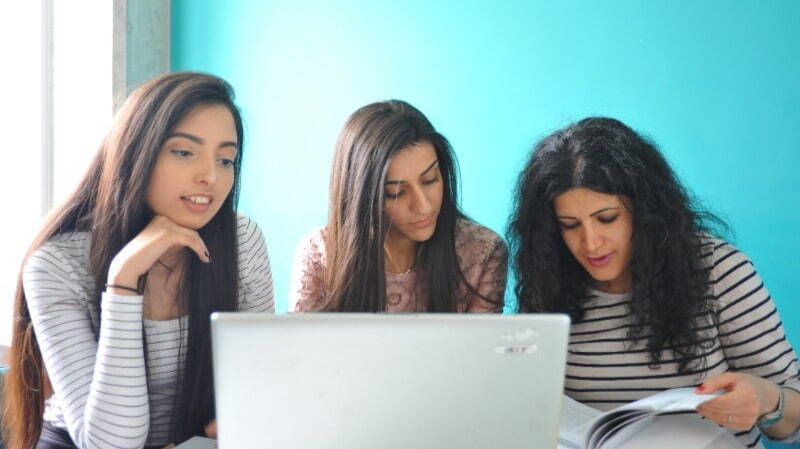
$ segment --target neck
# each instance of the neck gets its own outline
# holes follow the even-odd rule
[[[182,247],[178,246],[174,246],[169,249],[161,255],[158,260],[165,268],[174,269],[182,262],[184,257]]]
[[[632,290],[632,281],[629,270],[617,278],[609,281],[604,281],[596,282],[596,288],[601,291],[614,294],[627,293]]]
[[[406,273],[413,268],[416,261],[416,251],[418,243],[406,237],[402,237],[396,236],[390,231],[384,243],[385,265],[386,270],[393,274]]]

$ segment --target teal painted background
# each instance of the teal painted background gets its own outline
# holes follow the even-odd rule
[[[794,275],[800,250],[800,203],[795,199],[800,189],[800,1],[683,1],[549,2],[541,1],[391,2],[351,1],[173,0],[172,19],[172,68],[210,71],[226,78],[235,86],[248,128],[241,209],[258,220],[267,235],[280,311],[285,310],[290,268],[295,246],[305,233],[326,221],[329,165],[336,136],[347,116],[358,107],[374,100],[401,98],[419,107],[451,141],[461,163],[463,209],[478,221],[502,233],[509,213],[512,186],[532,143],[553,130],[590,114],[617,117],[655,139],[688,186],[712,210],[731,222],[734,242],[751,256],[775,299],[794,345],[800,348],[800,276]]]

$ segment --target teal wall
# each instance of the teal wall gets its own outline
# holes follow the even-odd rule
[[[246,122],[247,134],[242,210],[258,220],[267,235],[280,310],[285,310],[290,268],[295,245],[309,229],[325,223],[329,166],[336,135],[350,111],[371,101],[392,98],[404,99],[419,107],[452,142],[461,163],[463,206],[477,220],[502,233],[509,213],[511,188],[531,145],[550,131],[588,115],[607,115],[621,119],[655,139],[686,182],[710,209],[728,219],[735,229],[734,241],[752,257],[774,296],[795,345],[800,345],[800,277],[793,272],[800,254],[800,203],[795,199],[800,187],[800,33],[800,2],[794,1],[568,1],[501,1],[433,2],[417,0],[390,3],[367,1],[172,0],[172,68],[210,71],[226,78],[236,87]]]

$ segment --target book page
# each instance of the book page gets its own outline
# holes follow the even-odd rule
[[[657,413],[662,412],[685,411],[695,410],[697,406],[709,400],[713,399],[721,393],[703,394],[699,394],[695,393],[695,388],[690,387],[667,390],[625,405],[617,410],[628,409],[634,409],[651,410]]]
[[[678,415],[656,416],[652,422],[644,429],[640,429],[626,441],[620,442],[622,444],[612,446],[618,449],[673,449],[677,448],[706,449],[743,449],[742,443],[736,439],[732,433],[710,421],[702,418],[698,415],[689,414],[687,415]]]
[[[568,448],[581,448],[584,440],[585,435],[593,421],[603,414],[602,411],[592,408],[564,395],[559,427],[559,439],[560,443],[559,447]]]
[[[593,445],[586,447],[589,449],[597,448],[608,449],[621,449],[625,447],[627,442],[632,438],[643,432],[651,425],[654,419],[652,415],[641,415],[619,426],[619,428],[611,432],[600,441]]]

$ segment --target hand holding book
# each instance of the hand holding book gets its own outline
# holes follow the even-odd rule
[[[701,405],[697,409],[698,413],[723,426],[736,430],[747,430],[751,428],[764,416],[773,412],[778,408],[780,396],[780,387],[769,381],[759,377],[744,373],[727,372],[709,379],[696,389],[697,393],[724,391],[721,395]]]
[[[607,412],[600,412],[566,397],[562,414],[559,447],[564,448],[606,449],[630,447],[628,443],[633,440],[639,440],[635,446],[648,442],[647,447],[653,447],[654,441],[647,435],[680,434],[689,448],[712,447],[719,448],[741,446],[730,433],[708,421],[704,421],[693,412],[700,404],[717,398],[716,394],[697,394],[693,388],[680,388],[665,391],[636,401]],[[661,443],[669,445],[675,441],[666,440]],[[677,416],[681,412],[690,413]]]

